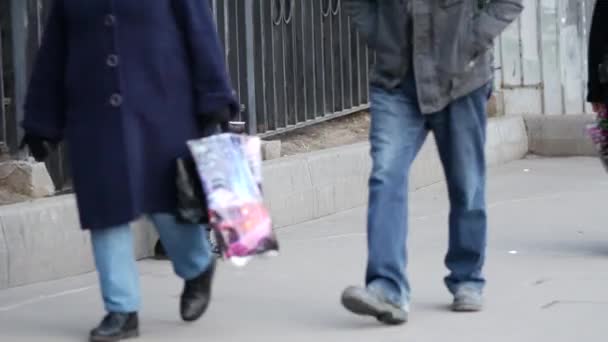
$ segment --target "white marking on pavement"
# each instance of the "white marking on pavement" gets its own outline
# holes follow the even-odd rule
[[[41,302],[47,300],[66,296],[81,293],[92,289],[98,286],[89,286],[86,287],[64,291],[58,293],[47,295],[43,295],[17,303],[8,306],[0,307],[0,312],[6,312],[14,310],[29,305]]]

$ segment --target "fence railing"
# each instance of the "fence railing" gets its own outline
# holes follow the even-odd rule
[[[343,13],[341,0],[210,0],[217,23],[219,33],[225,43],[227,62],[235,86],[244,106],[243,118],[248,124],[250,133],[269,135],[361,110],[367,106],[368,82],[367,78],[371,55],[357,33],[352,29],[349,17]]]
[[[350,20],[342,10],[342,0],[208,0],[213,12],[219,33],[224,43],[226,59],[233,84],[242,104],[241,119],[247,123],[249,133],[267,136],[281,133],[300,127],[366,109],[368,100],[368,71],[372,56],[356,32],[352,30]],[[21,106],[24,96],[30,67],[39,43],[45,18],[52,0],[0,0],[0,24],[5,33],[4,56],[10,58],[4,63],[5,76],[9,71],[12,75],[3,81],[12,100],[6,110],[0,112],[0,141],[8,146],[14,153],[21,133],[17,124],[23,116]],[[64,153],[60,151],[49,163],[50,173],[60,189],[69,185],[69,170]]]

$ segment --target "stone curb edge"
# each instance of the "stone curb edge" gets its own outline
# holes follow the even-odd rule
[[[89,235],[80,230],[74,197],[67,195],[0,207],[0,289],[19,286],[67,277],[89,272],[94,269],[90,248]],[[277,228],[305,222],[364,205],[367,197],[367,180],[371,166],[368,143],[363,143],[269,161],[264,164],[265,180],[264,189],[266,198]],[[488,120],[487,165],[494,166],[524,157],[529,152],[529,144],[524,117],[508,117]],[[441,181],[444,174],[431,136],[423,147],[411,172],[411,189],[415,190]],[[151,256],[155,234],[147,222],[137,222],[135,226],[136,255],[140,258]]]

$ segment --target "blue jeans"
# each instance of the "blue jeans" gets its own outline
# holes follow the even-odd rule
[[[141,299],[136,261],[134,256],[133,235],[130,225],[126,225],[91,231],[94,256],[99,278],[101,291],[106,311],[110,312],[127,313],[139,311],[141,303]],[[150,217],[159,234],[168,256],[172,261],[175,273],[180,277],[186,280],[194,279],[207,269],[212,260],[210,248],[205,229],[198,225],[179,224],[173,215],[165,214],[155,214]]]
[[[486,136],[486,108],[489,85],[453,102],[443,111],[431,114],[422,114],[418,105],[415,81],[411,77],[395,90],[371,87],[371,130],[370,137],[373,168],[369,183],[368,234],[369,255],[366,278],[367,287],[380,290],[393,302],[406,308],[409,304],[410,288],[406,274],[407,258],[406,242],[408,230],[408,177],[411,166],[429,131],[434,133],[448,186],[451,209],[449,217],[449,248],[445,262],[451,273],[444,279],[448,288],[453,294],[462,286],[471,286],[482,292],[485,281],[482,275],[485,254],[487,227],[485,194],[486,170],[484,149]]]

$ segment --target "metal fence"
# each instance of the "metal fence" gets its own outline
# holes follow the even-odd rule
[[[0,0],[0,27],[2,34],[0,48],[3,61],[0,82],[3,86],[4,92],[2,99],[3,109],[0,113],[0,145],[5,158],[9,155],[19,157],[18,145],[23,133],[19,127],[19,123],[23,117],[23,102],[31,69],[41,38],[45,20],[53,0]],[[49,158],[48,165],[51,176],[59,190],[69,189],[71,185],[68,159],[67,161],[64,145],[54,155]]]
[[[246,121],[249,133],[267,136],[281,133],[300,127],[366,109],[368,100],[368,71],[372,55],[351,26],[350,19],[343,13],[341,0],[209,0],[225,50],[226,60],[233,83],[242,104],[241,120]],[[41,37],[44,21],[52,0],[0,0],[0,26],[3,32],[1,49],[5,62],[0,73],[0,83],[4,84],[6,105],[0,112],[0,143],[9,147],[14,155],[21,134],[18,123],[23,116],[21,105],[24,99],[29,71]],[[51,175],[59,188],[69,187],[69,170],[63,149],[48,163]]]
[[[250,134],[270,135],[364,109],[367,105],[368,82],[367,78],[371,55],[358,35],[351,27],[350,19],[343,13],[341,0],[210,0],[216,20],[219,32],[224,41],[229,70],[244,107],[244,119],[248,124]]]

